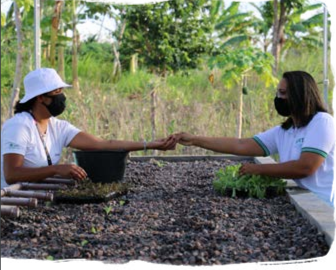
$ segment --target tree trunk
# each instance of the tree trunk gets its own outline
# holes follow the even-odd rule
[[[243,75],[242,85],[240,91],[238,91],[239,93],[238,108],[237,125],[236,136],[237,138],[241,138],[242,132],[242,127],[243,109],[243,88],[246,87],[246,77],[247,76]]]
[[[51,36],[50,55],[50,61],[51,67],[55,68],[56,64],[56,47],[58,35],[58,31],[61,14],[62,4],[64,2],[60,1],[56,1],[55,3],[54,12],[52,19],[51,28]]]
[[[284,0],[280,0],[280,15],[279,12],[278,0],[273,0],[273,6],[274,16],[273,27],[272,48],[272,55],[274,56],[273,75],[276,76],[277,74],[281,51],[283,46],[285,42],[284,33],[284,26],[286,22],[286,9]]]
[[[278,29],[279,31],[278,8],[278,0],[273,0],[273,11],[274,15],[273,22],[273,27],[272,46],[272,54],[274,57],[274,62],[272,70],[274,77],[277,73],[279,56],[278,51],[278,42],[279,38],[278,33],[279,35]]]
[[[138,58],[137,54],[133,54],[131,57],[130,66],[130,71],[131,73],[135,73],[137,71],[138,63]]]
[[[65,81],[65,72],[64,55],[64,47],[61,45],[58,49],[58,69],[57,67],[58,73],[63,80]]]
[[[16,67],[15,74],[12,91],[12,94],[10,102],[9,111],[9,117],[13,116],[14,112],[13,107],[14,109],[15,104],[19,98],[19,94],[20,90],[19,86],[21,81],[22,75],[23,50],[22,41],[22,20],[19,8],[14,0],[14,5],[15,21],[17,37],[17,48]]]
[[[284,32],[285,24],[287,20],[286,16],[286,9],[284,1],[281,1],[280,4],[280,11],[279,24],[279,28],[278,30],[279,34],[278,49],[279,53],[279,57],[282,50],[283,46],[285,42]]]
[[[112,45],[114,56],[113,70],[112,75],[113,79],[115,79],[120,75],[122,70],[120,61],[119,57],[120,53],[119,53],[118,49],[121,45],[122,41],[122,39],[125,29],[126,25],[126,21],[125,19],[122,23],[122,24],[119,36],[116,42],[112,43]]]
[[[65,69],[64,52],[64,48],[63,44],[60,44],[58,48],[58,67],[57,69],[58,73],[63,80],[65,81]],[[61,35],[64,35],[63,28],[64,27],[61,27],[60,32]]]
[[[121,73],[121,64],[119,58],[119,53],[116,47],[116,43],[114,43],[116,42],[112,43],[112,46],[114,55],[113,70],[112,75],[113,79],[116,79]]]
[[[74,89],[75,90],[80,94],[79,86],[78,73],[78,59],[77,50],[78,46],[77,41],[78,43],[78,39],[77,35],[78,35],[76,28],[76,19],[77,21],[76,14],[76,0],[73,0],[73,28],[72,51],[72,85]]]
[[[150,94],[151,96],[151,117],[152,135],[152,140],[153,142],[156,138],[156,96],[155,85],[154,88],[151,92]],[[157,151],[155,150],[153,150],[153,154],[154,156],[157,155]]]

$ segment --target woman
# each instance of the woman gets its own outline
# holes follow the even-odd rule
[[[302,188],[309,189],[329,204],[333,199],[331,195],[334,173],[335,140],[336,139],[334,118],[329,114],[324,106],[316,83],[310,74],[302,71],[293,71],[285,72],[279,84],[274,102],[275,108],[279,114],[287,118],[281,125],[270,129],[251,138],[240,139],[236,138],[195,136],[187,133],[177,134],[180,144],[188,146],[196,146],[218,152],[246,156],[266,156],[278,153],[281,161],[276,164],[245,164],[241,166],[240,173],[261,175],[292,179]]]
[[[54,69],[44,68],[40,68],[29,73],[24,79],[25,95],[16,105],[14,117],[6,121],[3,126],[1,136],[1,153],[2,157],[1,178],[1,187],[19,182],[36,182],[48,177],[56,175],[67,178],[72,178],[78,180],[86,178],[87,174],[82,168],[74,164],[57,164],[60,160],[63,147],[70,147],[82,150],[114,150],[121,149],[129,151],[134,151],[150,149],[166,150],[175,148],[176,141],[172,135],[166,139],[150,142],[116,141],[118,140],[103,140],[80,130],[64,120],[60,120],[55,117],[64,111],[66,104],[63,89],[71,86],[63,82],[63,81]]]

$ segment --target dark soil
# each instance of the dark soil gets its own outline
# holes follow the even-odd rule
[[[205,265],[307,259],[326,255],[329,249],[322,234],[296,211],[285,196],[266,199],[234,198],[220,196],[211,188],[215,171],[228,165],[233,165],[234,161],[202,161],[169,163],[151,161],[153,162],[129,162],[126,171],[125,180],[131,187],[128,194],[105,203],[76,205],[72,204],[49,205],[41,202],[37,209],[21,208],[21,215],[18,219],[1,218],[1,257],[42,259],[51,258],[55,260],[80,258],[122,263],[132,260],[142,260],[157,263],[193,265]]]

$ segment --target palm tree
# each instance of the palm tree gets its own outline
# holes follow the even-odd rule
[[[318,27],[323,27],[323,14],[321,13],[315,14],[306,19],[302,18],[309,12],[317,11],[323,5],[319,4],[308,5],[306,0],[274,0],[266,2],[261,6],[251,3],[261,15],[262,19],[256,18],[254,26],[257,33],[263,37],[261,41],[264,47],[264,51],[268,51],[270,44],[272,54],[274,57],[273,74],[276,75],[278,70],[278,66],[282,52],[293,46],[308,46],[311,48],[315,48],[321,45],[321,40],[319,40],[319,36]]]

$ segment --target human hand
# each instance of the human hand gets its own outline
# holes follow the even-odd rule
[[[170,150],[175,150],[176,145],[177,141],[176,137],[174,135],[170,135],[169,137],[161,139],[156,140],[148,143],[147,147],[149,148],[147,149],[155,149],[163,151]]]
[[[55,165],[56,173],[57,174],[63,177],[67,178],[71,178],[75,180],[84,180],[87,176],[87,174],[84,169],[74,164],[61,164],[59,165]]]
[[[178,143],[185,146],[192,146],[193,144],[193,142],[192,142],[195,137],[194,135],[184,132],[180,132],[180,133],[173,134],[176,136],[177,140]]]
[[[239,169],[239,175],[253,175],[258,174],[258,166],[257,164],[245,163],[246,164],[242,164]]]

